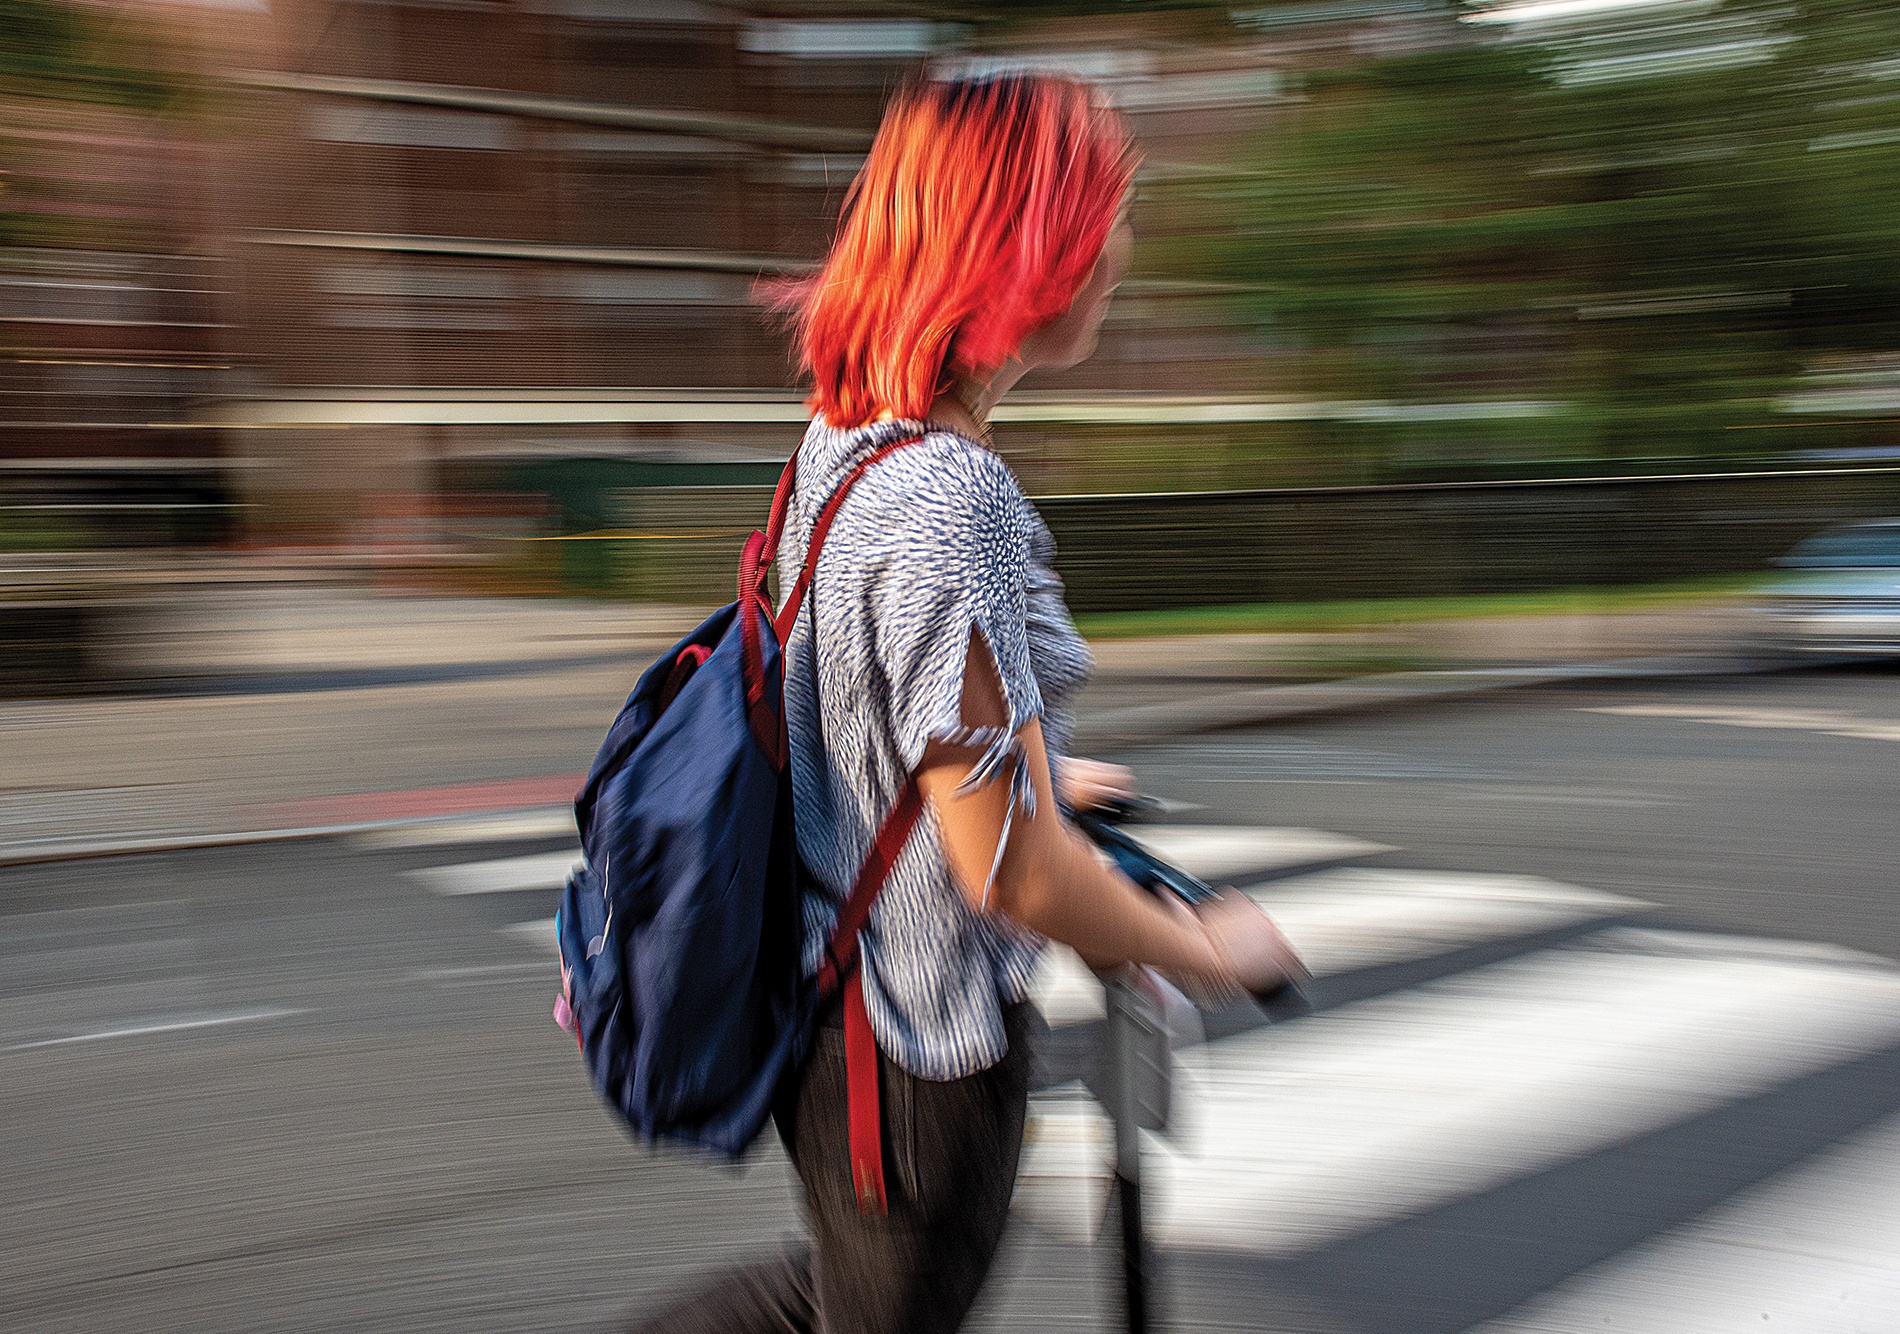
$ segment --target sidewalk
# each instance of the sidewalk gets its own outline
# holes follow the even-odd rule
[[[376,596],[287,582],[261,590],[239,586],[205,588],[188,601],[152,610],[127,621],[123,640],[113,648],[114,664],[128,679],[172,683],[181,690],[213,691],[233,681],[343,673],[368,681],[378,671],[414,676],[420,668],[451,676],[457,669],[480,665],[531,664],[567,658],[654,655],[694,626],[703,614],[693,609],[584,600]]]
[[[0,865],[285,837],[386,823],[551,807],[569,801],[605,727],[644,665],[699,618],[689,609],[559,601],[369,597],[279,586],[266,594],[224,589],[164,618],[133,625],[116,650],[149,686],[142,694],[0,702]],[[1078,749],[1101,753],[1199,732],[1282,719],[1421,702],[1582,678],[1748,670],[1732,651],[1738,624],[1731,613],[1694,611],[1413,625],[1350,635],[1239,635],[1099,642],[1097,679],[1081,701]],[[1319,680],[1298,677],[1422,659],[1456,666]]]

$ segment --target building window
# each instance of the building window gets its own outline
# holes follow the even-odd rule
[[[723,326],[735,309],[750,305],[750,281],[745,275],[686,270],[629,270],[612,272],[579,272],[549,275],[547,291],[554,299],[572,303],[574,322],[585,325],[629,328],[664,327],[678,329]]]
[[[690,0],[530,0],[525,7],[532,11],[583,21],[674,25],[679,26],[730,26],[734,20],[731,12],[717,6]]]
[[[313,140],[363,144],[489,151],[513,150],[520,146],[519,126],[506,116],[429,107],[405,107],[343,102],[321,101],[306,107],[305,122],[307,136]]]
[[[313,285],[325,299],[320,322],[334,327],[361,328],[463,330],[502,330],[516,327],[517,275],[497,267],[391,265],[336,265],[319,272]]]
[[[812,20],[761,20],[748,24],[741,34],[741,48],[754,53],[800,59],[910,59],[931,54],[957,42],[964,32],[960,25],[908,19],[816,19]]]

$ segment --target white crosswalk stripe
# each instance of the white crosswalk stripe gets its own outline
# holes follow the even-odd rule
[[[555,934],[555,918],[549,917],[514,923],[500,929],[502,933],[511,937],[523,944],[552,955],[558,955],[558,947]]]
[[[577,848],[560,851],[446,864],[405,872],[407,879],[447,898],[537,892],[551,896],[563,887],[569,874],[584,864]],[[448,840],[470,844],[574,832],[570,812],[512,814],[490,820],[441,822],[425,826],[378,831],[373,837],[383,841],[377,846],[395,850],[442,845]],[[497,928],[497,933],[541,954],[557,955],[552,916],[524,920]],[[565,820],[564,829],[555,817]]]
[[[424,821],[356,835],[354,841],[358,847],[377,850],[460,847],[473,848],[485,843],[551,838],[574,839],[575,829],[571,808],[560,807],[487,816]],[[569,875],[584,864],[578,849],[570,846],[564,850],[446,864],[405,872],[406,878],[435,894],[447,898],[539,892],[551,895],[562,889]],[[539,917],[498,928],[499,933],[541,953],[556,954],[552,917]]]
[[[1684,953],[1670,952],[1670,933],[1625,930],[1600,943],[1552,950],[1336,1010],[1303,1023],[1246,1034],[1206,1049],[1187,1096],[1188,1134],[1155,1154],[1160,1235],[1178,1243],[1279,1253],[1308,1249],[1687,1118],[1783,1082],[1900,1041],[1900,971],[1841,965],[1805,955],[1780,960],[1757,950],[1722,958],[1692,936]]]
[[[457,864],[410,871],[407,876],[437,894],[449,897],[560,889],[571,872],[583,864],[577,853],[570,850]]]
[[[562,807],[507,813],[492,816],[466,817],[419,821],[353,835],[353,845],[369,850],[380,850],[453,846],[483,842],[551,838],[574,839],[577,835],[572,808]]]
[[[1794,1330],[1806,1334],[1900,1329],[1900,1123],[1894,1117],[1706,1214],[1560,1286],[1504,1318],[1483,1325],[1476,1334],[1563,1334],[1608,1330],[1609,1334],[1728,1334],[1745,1329]]]
[[[1415,871],[1378,868],[1339,868],[1253,888],[1247,892],[1265,908],[1298,947],[1307,966],[1317,974],[1326,975],[1432,957],[1459,948],[1645,911],[1650,905],[1636,899],[1535,877],[1479,873]]]

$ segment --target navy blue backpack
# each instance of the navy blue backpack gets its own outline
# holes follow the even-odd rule
[[[644,672],[602,744],[574,807],[586,861],[566,885],[556,923],[564,981],[557,1013],[573,1028],[594,1083],[635,1134],[648,1142],[669,1138],[738,1158],[760,1133],[780,1092],[807,1056],[817,1011],[842,986],[854,1187],[862,1209],[881,1212],[884,1198],[876,1050],[857,981],[857,934],[923,806],[914,782],[905,785],[844,905],[819,976],[801,978],[800,866],[795,848],[783,689],[783,649],[804,600],[824,539],[847,494],[864,472],[914,438],[880,447],[846,475],[817,518],[803,568],[776,617],[766,591],[795,477],[796,453],[779,480],[766,531],[749,537],[741,561],[738,601],[716,612]]]

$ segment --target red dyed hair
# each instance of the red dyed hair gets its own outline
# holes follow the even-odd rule
[[[1028,335],[1066,312],[1094,269],[1133,176],[1134,154],[1120,118],[1093,102],[1085,85],[1059,76],[1020,75],[969,81],[926,81],[906,89],[889,107],[862,172],[853,184],[831,252],[816,276],[777,287],[773,304],[791,312],[800,361],[815,383],[808,405],[834,427],[860,426],[887,412],[901,418],[924,419],[932,402],[957,376],[992,372],[1016,353]]]

